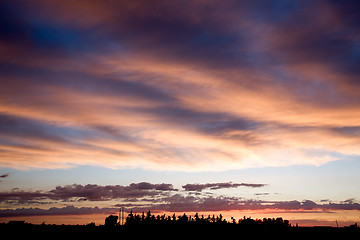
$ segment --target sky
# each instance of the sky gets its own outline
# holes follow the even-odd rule
[[[360,3],[356,1],[298,1],[294,0],[264,1],[177,0],[173,1],[54,0],[0,1],[0,222],[19,219],[34,223],[103,223],[106,216],[117,212],[120,206],[135,212],[150,211],[157,213],[222,213],[227,217],[241,218],[245,215],[257,218],[281,216],[301,225],[344,225],[360,222],[360,67]]]

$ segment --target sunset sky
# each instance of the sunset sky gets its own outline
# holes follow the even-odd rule
[[[221,213],[227,217],[282,217],[300,225],[336,225],[335,219],[342,226],[360,221],[360,1],[278,0],[274,1],[188,0],[161,1],[133,0],[34,0],[24,1],[0,1],[0,222],[19,219],[34,223],[84,224],[92,221],[103,225],[105,216],[117,212],[119,207],[136,212],[149,211],[181,214],[199,212],[206,214]]]

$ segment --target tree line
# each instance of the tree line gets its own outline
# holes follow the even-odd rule
[[[184,214],[182,215],[176,216],[175,213],[171,216],[165,214],[159,215],[152,214],[149,210],[146,214],[143,212],[140,214],[135,214],[131,211],[128,215],[126,219],[125,225],[130,225],[153,224],[230,224],[248,226],[257,226],[286,227],[290,227],[291,225],[288,220],[283,220],[281,217],[277,218],[273,218],[253,219],[250,217],[244,217],[237,220],[231,216],[231,220],[229,221],[223,218],[222,214],[216,215],[209,215],[206,217],[197,213],[193,216]]]

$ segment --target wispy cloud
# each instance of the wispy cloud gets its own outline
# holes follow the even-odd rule
[[[119,209],[117,208],[110,208],[88,207],[77,207],[70,205],[69,206],[63,207],[53,207],[48,209],[36,208],[28,208],[8,209],[4,209],[0,210],[0,216],[3,217],[7,217],[28,216],[33,216],[56,215],[76,215],[99,214],[107,214],[114,213]]]
[[[226,182],[224,183],[216,183],[196,184],[187,184],[183,186],[181,187],[183,187],[185,191],[202,191],[206,189],[214,190],[228,188],[246,187],[257,188],[264,187],[268,184],[264,184],[246,183],[236,183]]]
[[[0,178],[6,178],[11,174],[7,173],[4,173],[6,174],[2,174],[1,173]]]
[[[0,39],[0,166],[15,168],[62,168],[77,165],[99,165],[113,168],[134,167],[192,171],[303,164],[320,165],[346,155],[360,155],[359,61],[358,6],[354,4],[294,1],[290,3],[267,3],[266,8],[250,1],[214,1],[200,2],[186,1],[180,5],[176,2],[120,1],[92,1],[86,4],[69,1],[50,2],[40,0],[27,4],[11,1],[1,4],[0,11],[2,25]]]
[[[5,173],[0,175],[0,179],[6,178],[9,177],[10,173]],[[1,180],[0,180],[1,183],[3,181]]]

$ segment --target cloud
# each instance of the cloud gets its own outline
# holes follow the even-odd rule
[[[9,177],[10,174],[9,173],[5,173],[5,174],[0,175],[0,178],[5,178]]]
[[[149,196],[155,196],[168,191],[176,191],[178,190],[173,188],[172,184],[153,184],[146,182],[142,182],[138,183],[131,183],[129,186],[113,185],[102,186],[94,184],[81,185],[77,184],[62,186],[58,186],[54,189],[47,191],[24,191],[16,189],[9,192],[0,192],[0,201],[11,200],[19,201],[48,200],[73,201],[73,200],[80,201],[106,201],[123,198],[139,198]]]
[[[74,198],[91,201],[106,201],[114,199],[125,198],[136,198],[148,196],[154,196],[159,194],[164,191],[175,191],[171,184],[153,184],[145,182],[139,183],[133,183],[128,186],[113,185],[101,186],[94,184],[80,185],[76,184],[72,185],[68,185],[63,187],[59,186],[54,189],[49,191],[48,198],[56,200],[69,200]]]
[[[241,200],[230,197],[205,197],[183,196],[179,194],[176,194],[162,199],[165,203],[154,202],[154,203],[142,205],[134,203],[128,204],[118,204],[126,207],[126,211],[145,212],[150,210],[154,212],[203,212],[220,211],[243,210],[268,210],[287,211],[295,213],[307,213],[320,210],[322,211],[353,210],[360,210],[360,204],[356,202],[348,203],[344,203],[319,204],[310,200],[306,200],[301,202],[295,200],[293,201],[276,201],[246,200]],[[71,205],[64,207],[52,207],[48,209],[32,208],[0,209],[0,217],[30,216],[53,215],[69,215],[102,214],[112,214],[118,212],[118,207],[78,207]]]
[[[267,3],[266,7],[247,1],[211,1],[201,2],[185,1],[180,6],[177,2],[119,1],[94,1],[87,3],[68,1],[51,2],[37,0],[30,5],[10,0],[0,5],[1,26],[0,33],[0,166],[14,168],[62,168],[80,165],[98,165],[113,168],[138,167],[161,170],[214,171],[243,168],[303,164],[319,165],[351,155],[359,155],[360,137],[357,130],[360,121],[359,72],[357,67],[359,61],[358,6],[352,3],[318,2]]]
[[[221,211],[244,210],[272,210],[290,212],[328,211],[353,210],[360,210],[360,204],[356,199],[352,198],[337,202],[328,199],[317,202],[307,199],[303,200],[279,201],[258,199],[262,195],[267,195],[270,193],[256,193],[257,199],[252,199],[222,195],[218,195],[212,192],[202,193],[201,191],[207,189],[214,190],[228,188],[241,187],[262,188],[267,184],[238,183],[219,183],[197,184],[187,184],[183,186],[184,191],[174,188],[172,184],[163,183],[159,184],[154,184],[146,182],[132,183],[126,186],[116,185],[110,185],[102,186],[94,184],[82,185],[78,184],[59,186],[48,191],[26,191],[17,189],[7,192],[0,192],[0,201],[3,205],[3,209],[0,212],[0,216],[22,216],[45,215],[80,214],[104,213],[111,211],[116,211],[117,206],[125,207],[127,211],[132,210],[136,212],[148,211],[163,212],[198,212]],[[56,206],[63,203],[72,204],[64,208],[55,207],[45,208],[48,206]],[[78,207],[84,204],[86,200],[91,207]],[[30,208],[16,208],[19,204],[22,206],[26,205]],[[102,208],[95,207],[98,203]],[[121,203],[113,203],[117,201],[121,201]],[[41,209],[37,208],[41,204]]]
[[[267,186],[267,184],[263,184],[245,183],[236,183],[227,182],[223,183],[216,183],[196,184],[187,184],[183,186],[181,187],[183,187],[185,191],[202,191],[206,189],[214,190],[228,188],[247,187],[254,188],[258,188]]]
[[[40,122],[25,118],[6,115],[0,113],[0,132],[4,141],[8,140],[13,141],[17,139],[26,140],[24,139],[38,140],[42,140],[52,142],[59,142],[66,143],[67,140],[64,133],[61,137],[59,132],[65,133],[73,129],[65,128],[60,127],[60,128],[55,127],[50,124]]]
[[[128,186],[132,189],[145,190],[151,190],[168,191],[175,191],[177,190],[173,188],[172,184],[164,184],[166,183],[158,184],[153,184],[146,182],[142,182],[138,183],[132,183]]]
[[[3,201],[10,200],[21,201],[19,202],[36,200],[46,199],[47,197],[47,193],[41,191],[37,191],[33,192],[28,191],[16,190],[18,189],[7,192],[1,192],[0,195],[0,202]]]
[[[171,184],[164,183],[158,184],[154,184],[146,182],[132,183],[126,186],[116,185],[108,185],[104,186],[93,184],[82,185],[78,184],[60,186],[48,191],[27,191],[15,189],[9,192],[0,192],[0,200],[5,206],[16,206],[15,202],[31,206],[40,204],[45,205],[52,205],[65,202],[82,202],[86,201],[93,202],[102,202],[102,205],[109,201],[121,199],[122,203],[114,206],[125,206],[128,210],[141,211],[146,211],[150,210],[175,212],[214,211],[247,210],[255,210],[274,209],[292,211],[299,210],[303,211],[316,210],[360,210],[360,204],[353,198],[338,202],[329,200],[317,202],[310,200],[274,201],[270,200],[250,199],[221,195],[220,196],[210,192],[205,194],[199,193],[206,189],[214,190],[228,188],[241,187],[262,188],[267,184],[238,183],[219,183],[197,184],[187,184],[183,186],[185,191],[180,191]],[[24,214],[35,214],[38,210],[31,209],[24,209]],[[40,210],[46,214],[55,213],[56,208],[50,211]],[[18,208],[14,213],[23,211]],[[200,192],[193,195],[193,191]],[[268,193],[261,193],[261,195],[268,195]],[[62,213],[61,209],[58,214]]]
[[[76,215],[99,214],[109,214],[116,213],[118,209],[116,208],[110,208],[88,207],[77,207],[70,205],[69,206],[63,207],[62,208],[54,207],[48,209],[34,208],[29,208],[7,209],[1,209],[0,212],[0,216],[3,217],[7,217],[28,216],[33,216],[56,215]]]
[[[269,195],[269,193],[267,192],[263,192],[265,193],[256,193],[253,195],[258,196],[262,196]]]
[[[150,210],[155,211],[182,212],[197,212],[220,211],[243,210],[279,210],[292,212],[296,211],[303,212],[318,210],[326,211],[329,210],[360,210],[360,205],[358,202],[346,203],[334,203],[326,204],[316,203],[310,200],[299,201],[295,200],[291,201],[268,201],[248,199],[242,199],[224,196],[183,196],[179,194],[175,194],[171,196],[161,199],[161,201],[157,200],[152,203],[139,205],[137,207],[136,204],[129,206],[129,210],[132,209],[137,212],[146,211]]]

